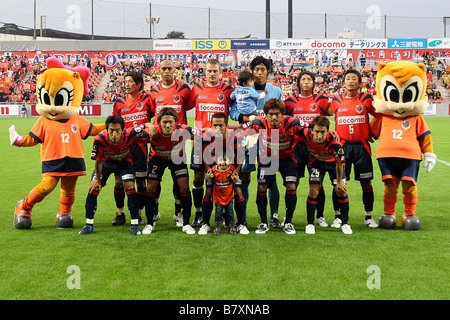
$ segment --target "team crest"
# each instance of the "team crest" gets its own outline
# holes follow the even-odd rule
[[[410,128],[410,121],[408,120],[403,120],[402,123],[402,127],[406,130]]]
[[[141,102],[137,102],[136,104],[136,108],[140,111],[143,107],[143,103]]]
[[[284,141],[286,139],[286,135],[284,134],[280,134],[279,137],[280,141]]]
[[[217,99],[220,103],[221,102],[224,100],[224,95],[222,94],[217,94]]]
[[[71,130],[73,133],[77,133],[77,125],[75,124],[71,124]]]
[[[363,109],[363,107],[359,105],[356,106],[356,110],[358,113],[362,113]]]
[[[317,105],[315,104],[310,104],[310,110],[314,112],[317,110]]]
[[[180,95],[173,95],[173,100],[176,104],[177,103],[180,101]]]

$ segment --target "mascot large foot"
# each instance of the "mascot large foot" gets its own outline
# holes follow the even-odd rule
[[[31,212],[32,211],[27,211],[23,209],[23,204],[25,200],[26,199],[21,199],[23,200],[18,201],[15,208],[14,217],[14,224],[15,228],[20,229],[30,229],[32,225]]]
[[[384,215],[380,217],[379,222],[379,228],[386,229],[395,229],[396,225],[396,219],[395,215],[388,214],[384,214]]]
[[[402,217],[402,221],[403,227],[405,230],[420,230],[421,228],[421,221],[418,216],[412,215],[405,215]]]
[[[56,227],[59,229],[73,228],[73,218],[71,214],[62,214],[58,213],[56,216]]]

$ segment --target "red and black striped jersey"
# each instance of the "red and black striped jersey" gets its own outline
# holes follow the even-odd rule
[[[189,96],[191,91],[190,87],[186,84],[181,85],[176,79],[173,84],[167,87],[160,83],[152,86],[150,92],[150,97],[151,113],[155,116],[154,123],[156,124],[157,120],[157,116],[160,110],[164,107],[170,107],[175,109],[177,113],[178,117],[177,124],[187,124],[186,111],[192,108],[188,106]]]
[[[328,115],[328,109],[330,105],[329,98],[323,95],[315,94],[315,93],[307,97],[304,97],[300,95],[292,96],[288,97],[284,102],[286,107],[286,115],[289,115],[308,123],[312,121],[312,119],[318,115]]]
[[[356,97],[349,98],[343,93],[335,96],[330,106],[335,116],[335,130],[342,141],[366,141],[370,137],[369,124],[369,114],[375,117],[375,111],[372,105],[373,98],[370,94],[359,92]]]
[[[222,112],[229,116],[229,111],[232,101],[230,96],[233,91],[233,87],[230,85],[220,81],[217,85],[213,87],[204,82],[195,83],[191,90],[189,101],[190,108],[195,108],[195,128],[211,128],[211,118],[214,113]]]
[[[124,119],[125,123],[125,128],[132,128],[149,122],[153,115],[151,114],[150,95],[143,93],[140,96],[134,99],[128,98],[128,95],[123,96],[118,99],[115,103],[113,109],[113,115],[120,115]]]
[[[241,130],[226,129],[226,138],[218,138],[215,133],[209,131],[205,131],[202,136],[202,151],[201,158],[203,162],[211,166],[217,163],[217,156],[226,155],[234,166],[238,166],[239,164],[243,164],[245,157],[245,147],[241,144],[244,138]],[[199,148],[194,148],[198,153]]]
[[[200,139],[201,132],[198,130],[184,124],[176,124],[175,129],[170,137],[163,136],[161,132],[161,128],[159,125],[155,125],[155,128],[159,134],[151,140],[145,141],[150,143],[150,149],[149,158],[156,156],[168,160],[175,160],[175,158],[186,162],[186,154],[185,150],[186,146],[185,142],[193,137],[197,136],[197,139]]]
[[[124,129],[121,140],[116,144],[110,143],[109,138],[108,132],[106,129],[99,133],[94,139],[91,155],[91,160],[116,161],[120,161],[124,160],[132,162],[132,160],[129,155],[131,146],[133,143],[142,139],[149,139],[149,134],[140,126],[134,128],[128,129]]]
[[[293,157],[293,149],[295,142],[295,136],[300,130],[299,126],[304,126],[303,122],[293,117],[284,115],[282,118],[280,127],[275,129],[271,127],[267,118],[257,118],[249,123],[241,125],[245,135],[251,135],[253,130],[259,133],[260,144],[259,147],[260,151],[259,155],[261,159],[265,157],[276,157],[280,158]]]
[[[313,133],[311,128],[305,128],[299,131],[297,135],[299,136],[300,140],[305,142],[311,155],[309,165],[315,161],[334,162],[345,162],[344,151],[343,153],[342,145],[340,141],[334,139],[332,135],[329,132],[324,143],[320,144],[316,142],[313,137]]]

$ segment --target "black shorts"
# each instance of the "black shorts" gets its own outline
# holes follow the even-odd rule
[[[294,156],[297,162],[297,178],[303,178],[305,175],[305,168],[308,164],[310,159],[310,153],[307,147],[306,143],[302,142],[304,141],[299,141],[294,147]]]
[[[145,178],[147,174],[147,163],[148,151],[147,144],[145,144],[136,142],[134,143],[133,143],[130,149],[130,156],[133,161],[133,168],[135,173],[135,177],[138,178]]]
[[[343,147],[344,151],[345,159],[345,168],[346,178],[348,182],[350,179],[352,164],[355,172],[354,177],[356,181],[373,180],[373,167],[372,160],[371,156],[367,150],[364,146],[362,142],[354,142],[346,141]]]
[[[102,187],[106,186],[106,182],[111,174],[113,174],[120,177],[122,182],[134,182],[135,177],[133,167],[130,161],[123,160],[121,161],[104,161],[103,163],[101,175],[101,179],[100,179]],[[91,182],[95,175],[95,169],[91,177]]]
[[[326,173],[328,172],[331,183],[333,187],[337,185],[336,164],[333,160],[333,162],[318,161],[314,161],[308,166],[309,176],[309,184],[318,184],[322,185]],[[345,169],[343,175],[343,179],[345,182]]]
[[[183,162],[179,164],[175,164],[172,160],[164,159],[158,156],[154,156],[149,159],[147,177],[148,181],[149,180],[161,181],[164,174],[166,168],[169,168],[171,170],[172,178],[176,180],[183,177],[189,177],[188,169],[186,163]]]
[[[296,184],[297,176],[297,166],[296,162],[293,157],[288,156],[288,157],[280,159],[277,165],[272,163],[266,164],[259,163],[258,168],[258,185],[265,185],[270,188],[276,181],[276,171],[280,172],[282,176],[284,185],[292,183]]]

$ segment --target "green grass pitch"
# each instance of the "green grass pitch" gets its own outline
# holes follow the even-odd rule
[[[435,152],[440,160],[430,174],[421,167],[419,175],[419,201],[416,214],[422,219],[422,230],[416,231],[369,229],[363,225],[364,217],[361,188],[353,179],[347,183],[350,202],[350,223],[354,235],[344,235],[340,230],[316,227],[316,235],[305,235],[306,215],[307,180],[302,178],[298,191],[298,200],[293,222],[298,233],[288,236],[280,229],[272,229],[266,234],[258,235],[254,232],[259,221],[256,205],[256,176],[252,174],[248,212],[249,235],[189,235],[182,232],[172,219],[174,210],[171,180],[168,171],[164,176],[160,207],[161,217],[153,234],[134,237],[129,234],[129,212],[126,225],[117,227],[111,225],[116,210],[113,195],[113,182],[112,177],[100,194],[98,210],[95,217],[95,233],[82,237],[77,233],[85,225],[84,208],[90,176],[95,163],[90,158],[92,136],[84,142],[88,175],[78,178],[76,202],[73,207],[74,229],[60,231],[54,227],[55,215],[59,209],[59,187],[33,209],[33,226],[31,230],[16,230],[13,225],[13,213],[16,202],[24,198],[41,180],[40,147],[20,148],[9,146],[8,127],[15,123],[18,132],[23,135],[28,133],[36,119],[9,119],[1,118],[0,135],[2,176],[0,186],[0,276],[1,282],[0,299],[86,300],[121,299],[184,300],[237,300],[374,299],[445,299],[449,299],[449,203],[450,159],[449,118],[426,118],[432,133]],[[374,217],[377,221],[382,213],[383,184],[375,157],[376,141],[372,146],[375,172],[373,183],[375,195]],[[331,186],[327,177],[325,181],[326,200],[325,217],[330,224],[334,218],[331,202]],[[280,198],[280,216],[284,217],[284,190],[279,176]],[[404,213],[401,192],[396,208],[398,219]],[[88,118],[94,123],[103,123],[104,118]]]

